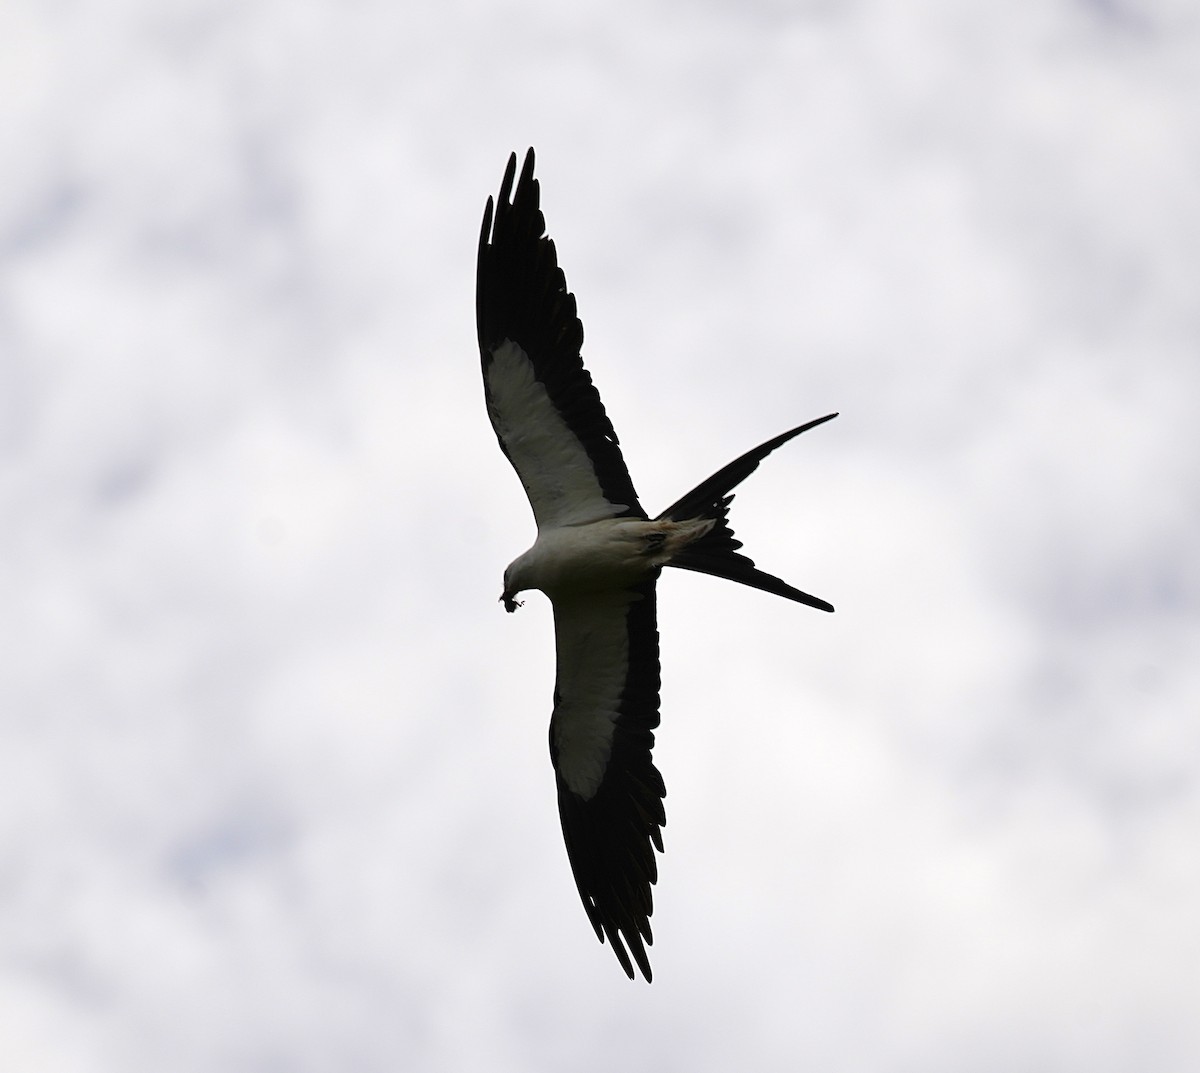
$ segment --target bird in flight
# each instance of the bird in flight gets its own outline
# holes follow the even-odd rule
[[[525,488],[537,525],[537,541],[505,569],[501,599],[508,613],[519,608],[518,593],[538,588],[552,601],[557,654],[549,744],[567,853],[584,907],[601,944],[607,939],[627,976],[653,979],[646,948],[651,942],[652,885],[657,879],[656,851],[663,852],[665,782],[651,760],[655,729],[659,726],[660,669],[655,586],[663,566],[720,576],[831,613],[832,605],[754,567],[727,521],[732,492],[777,447],[838,415],[831,413],[776,436],[711,475],[652,520],[639,503],[613,427],[581,358],[583,329],[545,225],[531,147],[515,184],[517,155],[511,154],[495,204],[489,196],[482,221],[477,267],[477,326],[487,410],[502,449]]]

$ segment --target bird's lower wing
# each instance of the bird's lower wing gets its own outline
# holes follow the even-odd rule
[[[651,943],[652,884],[657,880],[655,849],[662,853],[661,827],[665,824],[663,779],[652,763],[651,752],[659,719],[659,656],[655,598],[656,575],[632,589],[554,602],[557,651],[557,676],[554,711],[550,728],[550,751],[556,772],[562,832],[580,896],[599,939],[609,941],[626,974],[634,979],[634,962],[648,981],[652,976],[645,946]]]

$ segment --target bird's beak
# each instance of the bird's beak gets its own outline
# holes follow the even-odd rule
[[[505,592],[500,596],[500,601],[504,603],[506,612],[511,613],[515,612],[519,606],[523,606],[523,601],[517,601],[512,594]]]

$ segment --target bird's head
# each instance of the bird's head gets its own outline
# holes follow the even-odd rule
[[[517,565],[516,561],[506,569],[504,574],[503,589],[500,600],[504,605],[506,612],[511,613],[515,612],[517,608],[523,605],[523,601],[515,600],[516,593],[522,590],[522,586],[517,577]]]

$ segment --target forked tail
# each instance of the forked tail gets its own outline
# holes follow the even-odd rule
[[[750,558],[737,552],[743,545],[734,535],[728,521],[729,506],[733,498],[732,490],[755,470],[763,459],[778,447],[800,434],[838,416],[834,412],[784,433],[749,451],[702,482],[661,513],[656,520],[682,521],[697,518],[712,519],[716,523],[705,535],[679,552],[667,565],[725,578],[829,612],[835,610],[831,604],[791,586],[779,578],[758,569]]]

